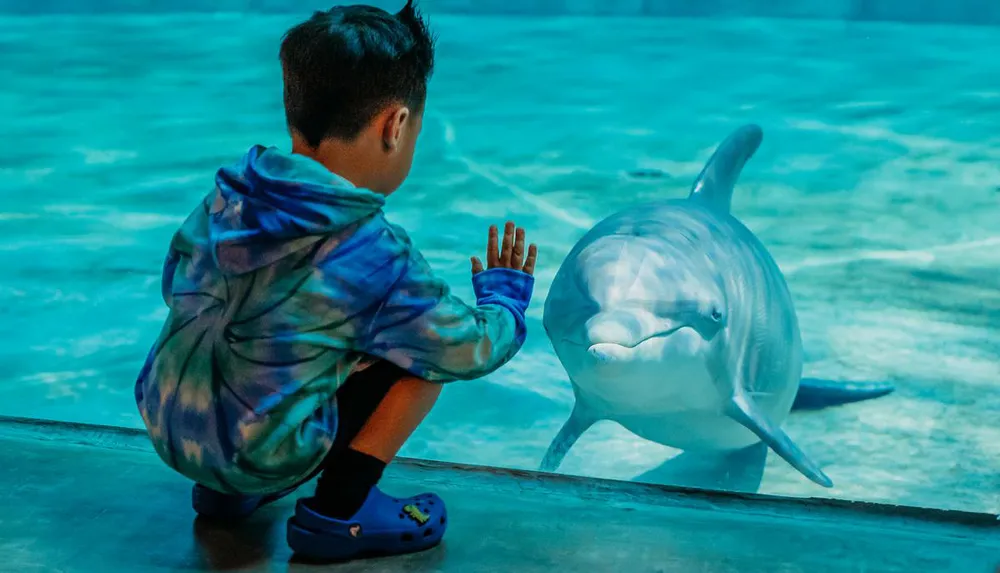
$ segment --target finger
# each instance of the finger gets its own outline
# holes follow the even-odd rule
[[[487,249],[487,260],[488,268],[493,268],[499,265],[498,246],[498,230],[495,225],[491,225],[489,229],[489,233]]]
[[[515,239],[512,252],[510,268],[514,269],[520,269],[524,261],[525,249],[525,232],[523,228],[517,228],[515,234]]]
[[[530,275],[533,275],[535,268],[536,261],[537,255],[537,248],[535,244],[531,244],[528,249],[527,255],[522,271]]]
[[[475,275],[483,271],[483,265],[481,261],[478,257],[471,257],[472,274]]]
[[[513,222],[508,221],[505,226],[503,239],[500,256],[500,267],[510,268],[510,263],[514,240],[515,226]]]

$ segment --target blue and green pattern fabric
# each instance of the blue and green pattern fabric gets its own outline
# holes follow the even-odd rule
[[[294,486],[319,465],[332,444],[337,428],[336,390],[352,372],[374,358],[387,360],[426,380],[441,382],[482,377],[500,367],[516,354],[526,338],[525,313],[532,292],[532,276],[510,269],[491,269],[473,277],[477,306],[466,305],[435,275],[402,229],[388,222],[382,212],[384,196],[356,187],[309,158],[255,145],[237,165],[218,170],[215,189],[194,210],[173,237],[163,270],[162,293],[170,314],[136,381],[136,401],[157,453],[176,471],[214,490],[227,493],[270,494]]]

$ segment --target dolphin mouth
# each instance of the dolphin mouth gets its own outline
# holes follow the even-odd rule
[[[587,351],[589,355],[598,361],[599,363],[606,364],[618,361],[626,357],[634,347],[629,347],[614,343],[598,343],[590,346]]]
[[[688,326],[686,325],[678,325],[669,329],[658,331],[638,339],[634,340],[595,339],[567,336],[562,337],[562,341],[571,345],[584,348],[589,350],[595,346],[603,344],[616,346],[631,350],[649,341],[654,339],[667,337]]]
[[[685,327],[683,326],[678,326],[667,330],[655,333],[633,342],[628,343],[614,342],[598,342],[590,344],[587,348],[588,354],[602,364],[606,364],[616,362],[627,358],[641,345],[652,340],[666,338]]]

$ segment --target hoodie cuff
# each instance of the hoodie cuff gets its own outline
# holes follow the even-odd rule
[[[498,304],[518,311],[522,319],[529,305],[534,285],[534,277],[521,271],[505,268],[492,268],[474,275],[472,281],[478,305],[493,304]]]

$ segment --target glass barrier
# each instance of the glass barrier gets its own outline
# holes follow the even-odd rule
[[[414,457],[528,469],[546,468],[577,475],[795,496],[818,496],[997,513],[1000,457],[1000,111],[1000,28],[764,19],[541,18],[448,15],[429,10],[438,54],[412,175],[384,208],[457,295],[473,303],[469,256],[484,256],[488,226],[514,220],[539,247],[533,300],[527,312],[527,342],[511,362],[479,381],[452,383],[401,454]],[[141,427],[133,384],[168,314],[161,293],[161,271],[172,235],[213,186],[216,169],[236,162],[254,143],[288,149],[277,47],[284,32],[307,14],[245,15],[0,15],[3,60],[0,243],[1,414]],[[586,236],[600,220],[624,212]]]

